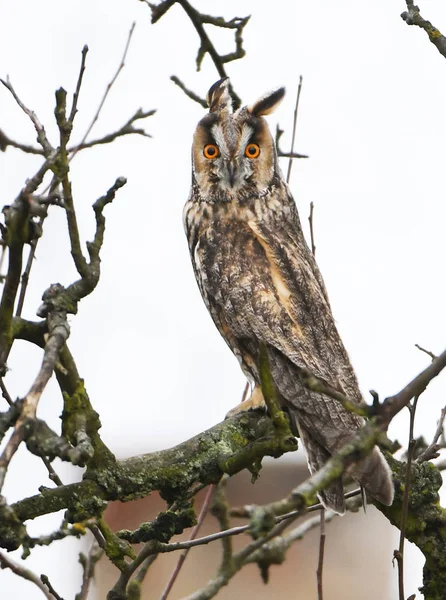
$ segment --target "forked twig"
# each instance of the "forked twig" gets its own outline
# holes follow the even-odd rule
[[[439,452],[440,447],[444,447],[444,440],[442,446],[437,443],[444,432],[444,421],[446,417],[446,405],[442,410],[435,434],[431,443],[418,457],[416,460],[417,463],[421,463],[430,460],[439,456]]]
[[[73,151],[70,157],[70,162],[85,143],[87,138],[91,132],[100,115],[101,112],[110,91],[125,65],[125,62],[135,27],[136,23],[133,22],[128,34],[127,40],[120,64],[112,79],[108,84],[95,114],[90,124],[81,141]]]
[[[50,592],[37,575],[28,569],[12,560],[9,556],[0,552],[0,568],[4,569],[8,568],[15,574],[30,582],[34,583],[38,587],[48,600],[54,600],[54,596]]]

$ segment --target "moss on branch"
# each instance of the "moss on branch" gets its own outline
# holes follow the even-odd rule
[[[232,473],[236,472],[234,464],[230,462],[231,457],[237,456],[236,466],[238,471],[251,466],[253,460],[258,461],[265,455],[277,455],[277,442],[273,425],[269,417],[252,412],[237,415],[173,448],[140,456],[117,462],[104,463],[99,468],[87,471],[83,481],[53,489],[41,488],[40,494],[22,500],[12,505],[15,515],[22,521],[65,509],[69,510],[71,521],[81,521],[101,514],[109,500],[129,501],[144,497],[156,490],[168,501],[180,500],[195,483],[209,484],[218,482],[224,473],[226,464],[232,464]]]

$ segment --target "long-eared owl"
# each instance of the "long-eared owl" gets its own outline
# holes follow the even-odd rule
[[[264,116],[273,112],[284,96],[285,90],[281,88],[267,94],[251,105],[233,112],[226,78],[214,84],[208,92],[209,113],[199,122],[194,135],[192,151],[192,189],[184,210],[184,222],[195,275],[205,303],[219,331],[238,360],[251,385],[251,396],[233,411],[264,407],[258,369],[259,347],[266,347],[272,377],[282,406],[288,410],[294,431],[299,434],[306,450],[310,471],[315,472],[338,450],[351,439],[364,422],[359,416],[346,411],[340,402],[327,395],[306,389],[301,380],[301,369],[306,369],[356,403],[362,400],[356,377],[335,325],[323,279],[304,238],[296,206],[279,167],[275,145]],[[380,450],[375,447],[370,455],[355,467],[352,474],[373,497],[388,506],[393,502],[393,487],[390,470]],[[345,511],[342,480],[340,479],[319,494],[323,504],[341,514]]]

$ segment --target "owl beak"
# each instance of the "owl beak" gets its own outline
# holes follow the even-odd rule
[[[227,177],[229,185],[229,187],[233,188],[235,183],[235,166],[233,162],[228,162],[227,165]]]

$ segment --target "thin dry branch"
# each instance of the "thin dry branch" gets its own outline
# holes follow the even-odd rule
[[[199,515],[197,521],[197,523],[194,527],[189,537],[189,542],[195,539],[203,523],[208,511],[214,491],[214,487],[212,484],[208,489]],[[167,600],[167,599],[172,588],[187,557],[190,548],[184,549],[179,558],[164,590],[159,600]]]
[[[5,152],[8,146],[18,149],[25,153],[44,156],[44,151],[40,148],[39,148],[18,142],[9,137],[4,131],[0,129],[0,151]]]
[[[44,128],[37,116],[34,112],[25,106],[18,96],[8,76],[6,80],[0,79],[0,81],[10,92],[16,102],[23,111],[31,120],[37,133],[37,140],[42,147],[43,153],[48,158],[54,150],[48,139]]]
[[[125,62],[135,27],[136,23],[133,22],[128,34],[126,43],[120,64],[111,80],[108,84],[94,116],[81,141],[77,146],[77,149],[73,149],[70,159],[70,162],[80,149],[85,146],[86,141],[99,117],[109,93],[111,90],[119,75],[125,66]]]
[[[16,575],[36,585],[45,596],[49,600],[54,600],[54,597],[47,588],[37,575],[30,570],[12,560],[10,557],[0,552],[0,569],[9,569]]]
[[[69,123],[73,124],[75,116],[77,112],[77,106],[84,73],[85,72],[86,58],[89,49],[87,45],[84,45],[82,52],[82,56],[80,69],[75,91],[73,95],[73,99],[72,106],[69,118]]]
[[[79,561],[82,567],[83,571],[81,590],[76,596],[76,600],[87,600],[92,580],[93,580],[95,567],[97,563],[101,558],[105,552],[99,547],[98,542],[94,542],[91,547],[86,557],[82,552],[79,556]]]
[[[439,451],[441,447],[444,447],[444,442],[443,445],[438,444],[439,439],[444,433],[444,421],[446,417],[446,405],[441,412],[440,418],[438,422],[437,428],[432,441],[430,445],[417,457],[416,462],[419,463],[437,458],[439,457]]]
[[[42,583],[47,587],[50,594],[50,597],[54,600],[64,600],[56,591],[52,585],[47,575],[43,574],[42,574],[40,578]]]
[[[276,131],[275,140],[276,148],[278,156],[291,159],[298,158],[298,159],[305,158],[309,158],[309,156],[300,153],[283,151],[280,147],[280,139],[284,132],[284,130],[280,129],[277,124]]]
[[[314,257],[316,253],[315,237],[314,234],[314,204],[312,201],[310,204],[310,213],[308,218],[309,222],[310,232],[311,250]]]
[[[405,600],[404,587],[404,546],[408,514],[409,504],[409,495],[411,487],[411,470],[415,447],[414,430],[415,416],[419,396],[415,396],[412,404],[408,404],[410,415],[408,450],[407,460],[406,477],[403,497],[399,547],[397,551],[394,551],[394,556],[397,561],[398,569],[398,578],[399,600]]]
[[[320,531],[319,548],[318,565],[316,575],[317,580],[318,600],[323,600],[323,572],[325,549],[325,543],[326,539],[325,526],[326,521],[325,516],[325,510],[322,510],[320,514]]]
[[[286,180],[289,185],[290,182],[291,172],[293,160],[294,148],[296,132],[297,121],[299,104],[302,87],[303,79],[302,75],[300,75],[299,80],[298,90],[297,91],[295,107],[293,117],[293,123],[291,144],[289,161]]]
[[[155,109],[144,111],[140,108],[135,113],[121,128],[116,131],[94,140],[87,142],[86,141],[71,147],[67,150],[70,155],[71,153],[70,160],[81,150],[94,147],[100,145],[112,143],[114,141],[118,138],[128,135],[142,135],[140,136],[151,138],[152,136],[143,129],[133,127],[133,123],[138,120],[152,116],[156,111]]]
[[[197,55],[196,61],[197,71],[199,71],[203,60],[208,53],[217,71],[220,78],[224,78],[228,77],[225,67],[227,63],[245,57],[245,52],[243,45],[243,30],[250,18],[249,16],[245,17],[235,17],[227,21],[222,17],[216,17],[201,13],[197,10],[186,0],[165,0],[157,5],[150,2],[146,2],[151,9],[152,23],[154,24],[159,21],[174,4],[179,4],[186,13],[194,27],[200,39],[200,46]],[[207,24],[226,29],[231,29],[235,30],[234,38],[235,42],[235,50],[225,55],[219,54],[203,26]],[[188,89],[177,77],[173,76],[172,79],[186,94],[190,98],[206,108],[206,103],[196,94]],[[234,107],[239,108],[241,104],[241,100],[232,87],[231,83],[229,83],[229,91],[233,100]]]

